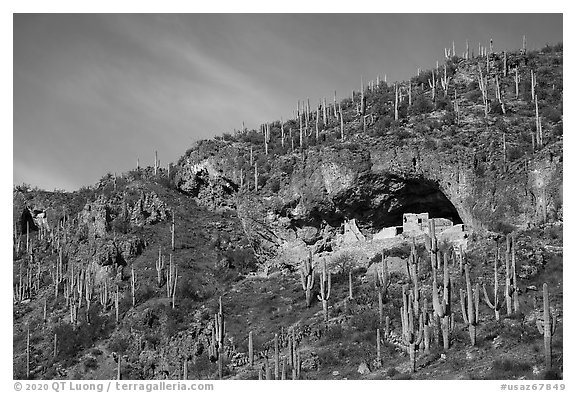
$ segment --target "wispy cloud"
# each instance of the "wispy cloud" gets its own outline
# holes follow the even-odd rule
[[[163,162],[176,161],[192,141],[237,129],[243,123],[256,129],[260,123],[290,117],[298,99],[310,98],[312,104],[337,90],[340,98],[359,86],[360,74],[367,80],[387,72],[389,80],[406,78],[415,73],[417,67],[428,67],[441,57],[442,48],[457,38],[462,48],[467,37],[472,42],[489,39],[487,29],[500,47],[518,47],[521,34],[546,42],[556,42],[562,39],[561,16],[548,16],[530,24],[532,16],[392,15],[248,15],[149,15],[16,15],[14,22],[14,181],[40,184],[46,187],[77,187],[94,181],[109,171],[121,172],[133,168],[138,156],[142,165],[152,161],[154,150],[158,150]]]

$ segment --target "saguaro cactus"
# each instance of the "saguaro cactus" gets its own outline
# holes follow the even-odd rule
[[[255,162],[254,165],[254,170],[255,188],[255,192],[259,191],[258,190],[258,173],[257,162]]]
[[[277,380],[279,379],[280,365],[280,354],[279,345],[278,334],[276,333],[274,337],[274,351],[275,366],[274,370],[275,374],[274,373],[276,381]]]
[[[423,321],[420,317],[420,321],[416,321],[411,297],[411,293],[407,290],[407,286],[404,286],[402,291],[403,299],[403,305],[401,309],[402,337],[403,344],[406,346],[410,359],[411,371],[416,372],[416,352],[423,339]]]
[[[154,168],[154,173],[155,177],[157,175],[157,171],[159,166],[158,155],[157,151],[155,151]]]
[[[339,110],[340,120],[340,124],[341,140],[344,140],[344,122],[341,105],[340,103],[338,104]]]
[[[507,315],[511,315],[513,311],[515,312],[519,311],[519,305],[517,285],[516,280],[515,251],[512,237],[509,234],[506,238],[506,249],[505,258],[506,270],[505,293],[506,306],[507,310]]]
[[[466,290],[461,289],[460,293],[462,314],[464,321],[468,326],[471,343],[472,346],[476,345],[476,332],[479,321],[479,286],[478,282],[473,293],[471,281],[469,274],[469,264],[465,264]]]
[[[119,289],[118,285],[116,285],[115,302],[115,314],[116,324],[120,323],[119,322]]]
[[[134,308],[136,303],[135,292],[136,276],[134,270],[133,265],[131,268],[131,285],[132,301],[132,305]]]
[[[376,364],[378,368],[382,366],[382,363],[381,358],[382,360],[381,353],[381,338],[380,329],[378,328],[376,333],[377,353],[376,360]]]
[[[482,75],[482,71],[480,65],[478,65],[478,72],[479,70],[478,81],[479,87],[481,91],[483,100],[485,115],[485,117],[487,117],[489,112],[488,100],[487,91],[488,75],[484,76]]]
[[[330,297],[331,285],[331,274],[329,271],[327,272],[326,264],[326,260],[324,258],[323,263],[323,268],[322,275],[320,279],[320,293],[318,296],[317,294],[318,300],[322,301],[325,323],[329,322],[328,321],[328,301]]]
[[[303,265],[300,270],[301,276],[301,283],[306,296],[306,306],[309,307],[311,306],[312,296],[312,290],[314,283],[314,269],[312,265],[312,251],[309,251],[309,255],[308,259],[303,261]]]
[[[515,82],[515,98],[518,99],[519,93],[519,86],[520,78],[518,72],[518,68],[516,65],[515,70],[514,80]]]
[[[428,312],[428,306],[427,299],[424,297],[422,305],[421,317],[423,322],[422,324],[423,332],[423,336],[424,354],[430,354],[431,334],[430,332],[431,328],[431,316]]]
[[[431,89],[432,95],[432,99],[434,102],[435,98],[436,82],[435,77],[435,73],[433,69],[431,73],[432,75],[432,80],[428,79],[428,82]]]
[[[549,303],[549,296],[548,287],[547,283],[543,283],[543,320],[536,320],[536,324],[539,331],[544,337],[545,357],[546,367],[551,369],[552,363],[551,341],[557,327],[557,317],[551,311]]]
[[[418,274],[418,270],[419,258],[416,251],[415,241],[414,238],[411,247],[411,252],[408,259],[406,264],[407,270],[407,274],[411,280],[412,284],[413,297],[414,301],[414,307],[415,315],[418,316],[418,312],[420,308],[419,304],[421,299],[420,292]]]
[[[171,231],[171,245],[172,251],[175,251],[175,216],[174,212],[172,212]]]
[[[249,332],[248,341],[248,350],[249,364],[250,366],[254,366],[254,358],[253,339],[253,332],[251,331]]]
[[[384,252],[382,252],[382,260],[380,265],[376,267],[375,274],[375,285],[378,297],[378,302],[379,318],[380,324],[382,324],[383,318],[383,303],[390,285],[390,276],[388,267],[388,263],[384,256]]]
[[[499,322],[500,316],[500,310],[503,304],[502,299],[499,299],[498,294],[499,289],[498,280],[498,274],[497,270],[498,260],[498,251],[494,260],[494,288],[493,301],[491,301],[487,291],[485,283],[483,286],[484,299],[486,304],[494,311],[495,315],[495,320]]]
[[[162,286],[163,272],[165,265],[161,250],[161,248],[159,248],[159,252],[157,261],[156,261],[157,279],[157,283],[160,288],[161,284]]]
[[[30,329],[28,324],[27,329],[27,333],[26,352],[26,376],[28,380],[30,376]]]
[[[443,347],[445,350],[449,349],[450,343],[450,332],[453,328],[453,316],[451,310],[451,287],[447,261],[446,259],[443,268],[443,291],[441,300],[437,283],[435,263],[432,263],[432,276],[433,280],[432,285],[432,294],[433,308],[435,313],[441,321],[441,328],[443,339]]]
[[[219,297],[219,312],[215,315],[212,333],[212,340],[210,344],[210,349],[209,353],[212,357],[216,358],[218,365],[218,370],[219,378],[222,379],[223,371],[223,351],[225,332],[225,323],[223,314],[222,299],[223,298]]]
[[[435,231],[435,222],[433,218],[428,221],[428,236],[425,243],[426,247],[430,254],[430,261],[433,270],[439,268],[440,264],[439,252],[437,242]]]
[[[360,112],[360,113],[363,117],[365,113],[365,98],[364,91],[363,78],[361,75],[361,87],[360,91],[361,93]]]
[[[175,308],[175,299],[177,283],[178,273],[178,266],[172,263],[172,255],[170,254],[168,274],[167,275],[167,297],[171,300],[172,308]]]
[[[396,83],[395,86],[395,92],[394,111],[394,117],[395,121],[398,121],[399,115],[398,113],[399,97],[398,85]]]
[[[348,273],[349,291],[348,300],[353,300],[353,284],[352,273],[352,269],[351,267]]]

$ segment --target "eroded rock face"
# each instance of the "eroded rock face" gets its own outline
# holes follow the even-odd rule
[[[89,239],[102,238],[106,237],[106,233],[109,229],[109,224],[111,220],[110,211],[106,198],[102,196],[92,203],[87,203],[82,211],[79,215],[79,228],[83,228],[87,231]]]
[[[237,210],[245,231],[256,253],[265,259],[289,253],[300,255],[301,248],[312,247],[315,251],[330,250],[332,238],[341,231],[344,220],[355,219],[360,230],[366,235],[376,233],[384,227],[401,226],[403,213],[429,212],[430,216],[450,219],[455,224],[464,223],[471,231],[500,230],[504,227],[520,228],[562,216],[562,159],[561,146],[549,146],[526,166],[516,163],[503,171],[489,171],[488,164],[480,161],[475,150],[469,149],[466,154],[456,157],[436,151],[430,152],[415,144],[392,148],[382,143],[351,143],[306,150],[298,156],[291,156],[291,170],[275,190],[263,188],[257,193],[245,189],[234,196]],[[222,182],[235,175],[228,172],[238,158],[230,154],[228,147],[226,155],[218,155],[217,151],[208,159],[195,163],[193,154],[188,157],[181,170],[188,174],[196,174],[193,182],[181,183],[181,187],[201,195],[202,189],[213,190]],[[280,173],[283,157],[273,159],[271,173]]]
[[[189,151],[187,156],[176,167],[174,181],[179,190],[195,198],[199,204],[212,209],[227,208],[235,208],[233,196],[238,189],[240,173],[236,173],[234,159],[238,157],[238,152],[228,144],[211,141],[199,141],[193,150]],[[225,156],[226,160],[219,160],[220,153]]]
[[[146,193],[142,192],[141,197],[136,201],[132,207],[128,207],[130,222],[131,225],[136,226],[152,225],[161,221],[167,220],[171,216],[167,205],[160,199],[156,193],[152,192],[148,192]]]
[[[99,265],[104,266],[122,266],[126,265],[128,260],[137,256],[140,255],[145,247],[145,242],[141,238],[134,236],[130,236],[121,238],[104,240],[99,241],[94,248],[93,261]]]

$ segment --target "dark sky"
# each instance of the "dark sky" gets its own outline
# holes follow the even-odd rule
[[[519,49],[525,34],[530,49],[562,41],[563,20],[561,14],[239,14],[118,15],[110,14],[63,15],[59,14],[15,14],[13,18],[13,100],[13,184],[29,183],[49,190],[56,188],[70,190],[94,183],[108,172],[122,172],[135,168],[138,156],[142,165],[152,165],[155,149],[163,165],[176,161],[194,141],[239,129],[243,120],[248,128],[257,128],[262,122],[291,117],[298,100],[309,98],[313,105],[324,97],[331,98],[335,89],[339,99],[349,95],[352,89],[359,89],[361,76],[368,80],[387,74],[387,81],[402,80],[416,74],[417,68],[430,68],[443,59],[444,47],[451,47],[454,39],[457,52],[463,53],[467,38],[473,50],[493,39],[495,51]]]

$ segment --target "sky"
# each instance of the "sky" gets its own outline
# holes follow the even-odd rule
[[[335,89],[339,99],[349,96],[352,89],[360,89],[360,77],[367,81],[386,74],[388,82],[406,79],[416,74],[418,68],[430,68],[443,59],[445,47],[451,47],[454,39],[457,53],[463,53],[467,39],[472,50],[492,39],[496,52],[521,48],[523,34],[530,49],[562,41],[563,19],[561,14],[13,14],[13,184],[25,183],[49,190],[57,189],[72,190],[95,183],[107,173],[121,173],[135,168],[138,158],[141,166],[152,165],[156,149],[162,165],[177,161],[195,141],[239,129],[243,121],[247,127],[257,129],[262,123],[291,117],[298,100],[309,99],[313,105],[323,98],[332,99]]]

